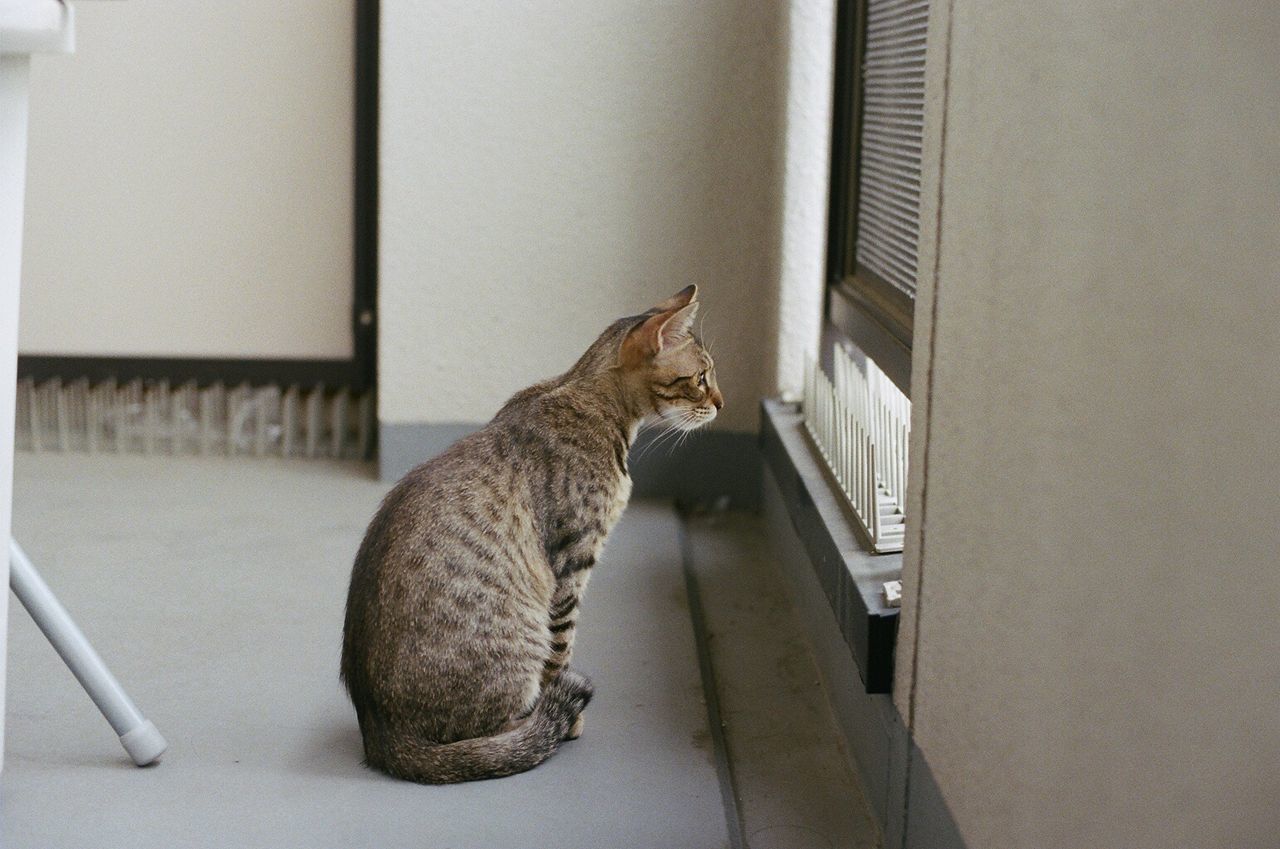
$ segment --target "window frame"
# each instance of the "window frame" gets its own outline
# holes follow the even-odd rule
[[[17,375],[41,383],[56,378],[67,382],[84,377],[94,384],[107,380],[168,381],[175,386],[191,380],[203,386],[218,382],[226,383],[322,385],[329,388],[347,387],[358,393],[377,389],[378,168],[379,84],[379,39],[382,0],[353,0],[354,28],[354,105],[352,122],[354,140],[352,230],[353,245],[351,326],[353,343],[352,357],[345,359],[305,359],[37,354],[18,354]]]
[[[831,159],[826,280],[827,285],[823,350],[837,339],[847,339],[876,361],[889,378],[910,398],[911,364],[915,300],[856,261],[857,215],[859,192],[859,143],[862,122],[863,80],[862,68],[866,37],[867,0],[837,0]]]

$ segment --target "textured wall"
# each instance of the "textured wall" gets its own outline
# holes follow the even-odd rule
[[[817,353],[825,288],[834,57],[835,0],[792,0],[789,24],[788,79],[786,101],[783,213],[777,367],[777,388],[785,395],[798,397],[803,389],[805,361]]]
[[[29,185],[20,344],[26,354],[342,358],[351,356],[354,0],[217,0],[131,0],[119,3],[76,3],[77,52],[73,57],[48,57],[33,66]]]
[[[788,5],[729,0],[654,4],[593,0],[559,3],[553,13],[542,3],[383,0],[379,418],[383,423],[484,422],[515,389],[567,368],[609,320],[643,309],[692,281],[702,288],[706,338],[712,344],[727,405],[717,426],[754,431],[758,399],[775,387],[780,167]]]
[[[902,643],[899,699],[969,846],[1273,847],[1280,828],[1280,621],[1279,518],[1280,324],[1280,87],[1280,5],[1167,3],[1158,13],[1136,4],[958,1],[936,4],[935,25],[951,17],[939,229],[925,216],[930,260],[922,306],[932,312],[916,354],[917,435],[928,433],[915,481],[922,488],[923,543],[907,552],[916,569]],[[945,44],[946,25],[930,32]]]

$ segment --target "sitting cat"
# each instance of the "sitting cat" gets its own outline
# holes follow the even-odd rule
[[[388,494],[372,520],[355,560],[346,608],[341,673],[357,712],[368,765],[403,779],[429,783],[447,783],[509,775],[533,768],[582,731],[582,713],[594,690],[586,677],[570,668],[579,600],[596,559],[629,498],[628,450],[640,425],[649,421],[688,431],[712,421],[723,404],[711,358],[691,330],[697,310],[696,287],[690,286],[645,313],[614,322],[567,373],[516,393],[486,426],[407,474]]]

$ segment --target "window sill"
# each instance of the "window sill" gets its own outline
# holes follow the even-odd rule
[[[873,555],[860,546],[836,492],[804,436],[802,418],[794,406],[767,399],[762,402],[761,451],[782,492],[795,532],[802,542],[818,580],[825,593],[868,693],[887,693],[891,690],[899,610],[886,607],[882,594],[883,583],[901,577],[901,554]]]

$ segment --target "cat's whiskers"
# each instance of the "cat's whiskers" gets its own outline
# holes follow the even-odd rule
[[[691,426],[685,429],[680,437],[671,449],[672,454],[681,447],[687,440],[695,434],[699,434],[705,429],[702,427],[712,419],[712,415],[704,408],[696,408],[689,412],[690,422]]]
[[[674,454],[696,430],[692,429],[689,429],[682,432],[680,436],[669,449],[669,454]]]
[[[714,356],[715,338],[707,339],[704,334],[704,330],[705,320],[709,310],[701,312],[698,336],[699,340],[707,354],[714,360]]]
[[[695,409],[682,409],[677,413],[664,419],[669,422],[667,429],[647,447],[650,451],[663,443],[667,444],[670,453],[682,441],[684,436],[696,429],[700,423],[699,415]]]
[[[674,454],[692,433],[696,431],[701,423],[701,416],[696,409],[690,409],[682,412],[673,430],[677,431],[679,435],[668,445],[668,455]]]
[[[667,424],[666,420],[659,415],[642,420],[636,431],[636,439],[632,442],[633,446],[638,440],[641,435],[648,434],[656,429],[667,430],[663,426]],[[637,460],[647,451],[651,442],[647,442],[636,456]]]
[[[650,451],[654,450],[659,446],[664,444],[673,442],[679,435],[682,431],[679,420],[674,420],[669,427],[652,442],[649,447]]]
[[[639,461],[652,452],[657,445],[669,437],[671,433],[678,429],[677,425],[664,415],[661,415],[650,422],[646,423],[644,430],[648,431],[661,425],[665,426],[656,438],[651,440],[640,449],[634,460]]]

